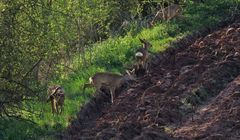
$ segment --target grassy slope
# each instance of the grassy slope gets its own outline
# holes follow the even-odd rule
[[[0,128],[6,130],[0,132],[0,139],[20,139],[39,138],[39,136],[43,139],[53,139],[48,136],[66,127],[70,120],[74,119],[75,113],[79,111],[80,107],[87,101],[93,92],[93,89],[86,89],[86,96],[83,96],[82,89],[83,84],[86,83],[88,78],[95,73],[101,71],[110,71],[119,73],[124,70],[123,66],[129,64],[134,61],[133,55],[135,50],[140,47],[141,43],[138,39],[140,37],[149,40],[152,44],[151,52],[155,53],[160,51],[164,51],[170,42],[178,39],[193,31],[199,30],[200,28],[213,25],[227,15],[230,6],[223,2],[218,2],[218,4],[209,2],[205,4],[190,4],[185,8],[184,19],[174,20],[168,23],[160,23],[151,29],[142,29],[140,32],[135,26],[130,30],[126,36],[123,37],[111,38],[101,43],[94,44],[94,48],[91,52],[93,57],[90,59],[91,54],[87,51],[87,62],[91,62],[91,66],[85,69],[80,69],[77,73],[70,75],[67,79],[60,81],[65,89],[66,93],[65,112],[60,116],[52,116],[51,111],[50,104],[43,103],[33,106],[37,109],[41,108],[42,112],[41,115],[35,116],[33,119],[39,126],[29,123],[23,123],[15,121],[4,122],[0,120],[0,123],[5,125],[5,128]],[[74,59],[73,64],[74,66],[78,63],[77,59]]]

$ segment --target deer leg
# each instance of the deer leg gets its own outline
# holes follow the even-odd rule
[[[139,63],[137,63],[136,69],[139,70]]]
[[[64,110],[64,107],[65,106],[61,105],[61,115]]]
[[[59,114],[59,106],[57,102],[56,105],[56,113]]]
[[[54,100],[52,98],[51,102],[52,112],[53,115],[55,112]]]
[[[141,62],[141,61],[138,60],[137,63],[136,69],[139,70]]]
[[[147,76],[149,73],[148,67],[148,63],[149,62],[145,63],[145,68]]]
[[[59,114],[62,114],[62,105],[60,104],[57,106],[59,107],[58,112],[59,110]]]
[[[61,111],[60,113],[61,115],[64,110],[64,99],[61,99],[60,102],[59,107],[60,105],[60,109]]]
[[[111,99],[112,104],[113,102],[113,101],[115,94],[114,96],[115,92],[115,89],[110,89]]]

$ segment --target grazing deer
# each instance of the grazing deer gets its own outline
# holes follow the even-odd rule
[[[137,66],[136,70],[139,70],[141,68],[145,69],[148,73],[148,64],[149,54],[148,49],[152,46],[149,42],[144,39],[139,38],[139,39],[141,42],[142,44],[143,42],[143,47],[138,49],[135,54],[135,55],[137,62]]]
[[[56,113],[58,114],[63,112],[64,102],[65,97],[63,88],[60,86],[50,86],[48,89],[48,93],[47,102],[51,101],[52,111],[53,114]]]
[[[121,87],[124,83],[128,83],[128,81],[135,80],[135,79],[132,73],[134,73],[134,70],[130,72],[127,69],[126,74],[122,75],[112,73],[104,72],[97,73],[92,77],[89,78],[89,83],[84,85],[83,92],[84,93],[86,87],[92,86],[95,87],[96,91],[96,92],[100,93],[101,92],[101,88],[104,87],[110,90],[111,97],[111,101],[113,104],[113,100],[115,95],[115,90]]]
[[[160,20],[166,20],[168,21],[175,17],[180,16],[178,15],[182,15],[182,11],[183,11],[181,7],[182,6],[180,6],[176,4],[173,4],[169,6],[159,10],[156,14],[153,20],[151,21],[150,25],[153,26],[155,22],[155,21]]]

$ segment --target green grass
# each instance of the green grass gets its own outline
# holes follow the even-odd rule
[[[76,113],[81,109],[79,108],[87,102],[94,92],[93,89],[86,89],[86,95],[84,95],[82,90],[84,83],[88,83],[88,78],[96,72],[105,71],[120,73],[124,71],[125,67],[134,63],[134,51],[141,46],[139,38],[143,38],[151,42],[153,46],[150,51],[153,53],[163,51],[168,47],[169,43],[183,37],[192,32],[207,26],[211,26],[217,23],[223,18],[227,16],[226,13],[229,13],[229,8],[230,2],[224,0],[220,2],[208,1],[204,4],[194,4],[190,3],[185,7],[184,18],[182,19],[173,20],[168,23],[165,22],[159,23],[154,27],[150,29],[143,29],[139,30],[139,27],[132,27],[130,31],[123,37],[110,38],[103,42],[94,44],[92,50],[86,52],[87,67],[82,67],[83,64],[78,61],[78,56],[75,57],[72,64],[74,66],[79,66],[76,73],[69,75],[68,78],[58,80],[54,83],[61,84],[64,88],[66,93],[65,110],[61,116],[53,116],[51,112],[50,103],[43,103],[33,104],[33,108],[39,110],[38,115],[34,115],[33,121],[39,125],[34,125],[30,123],[17,121],[1,121],[1,123],[7,126],[0,129],[4,129],[4,131],[0,131],[0,139],[54,139],[53,134],[62,130],[76,117]]]

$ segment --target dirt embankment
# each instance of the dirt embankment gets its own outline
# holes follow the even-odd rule
[[[109,95],[98,95],[94,98],[79,112],[77,120],[74,120],[62,136],[62,139],[95,139],[104,140],[113,139],[126,140],[133,139],[135,140],[184,139],[240,139],[240,20],[229,20],[220,24],[215,29],[209,28],[189,36],[177,42],[173,45],[178,47],[171,47],[165,52],[154,57],[152,64],[150,75],[139,78],[132,86],[124,90],[115,99],[113,104],[109,103]]]

